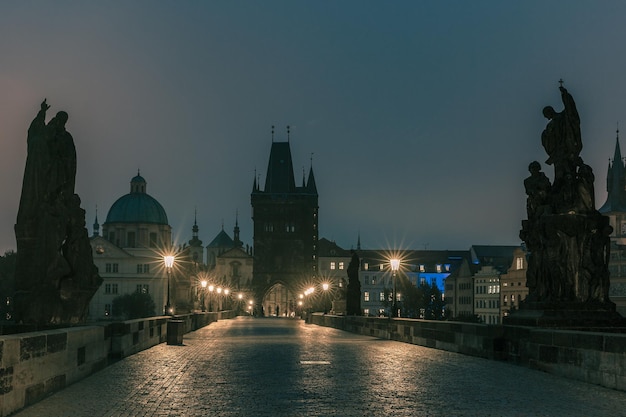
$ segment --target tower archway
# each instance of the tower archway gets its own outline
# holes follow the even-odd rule
[[[276,282],[265,291],[262,302],[264,315],[267,317],[293,317],[296,313],[296,294],[292,291],[283,282]]]

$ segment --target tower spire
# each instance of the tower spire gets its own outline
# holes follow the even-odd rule
[[[98,209],[96,204],[95,211],[95,220],[93,226],[93,235],[95,236],[99,236],[99,230],[98,213]]]
[[[609,165],[607,175],[607,187],[606,187],[608,194],[607,199],[603,206],[598,210],[600,213],[604,213],[620,211],[626,211],[626,167],[622,158],[619,140],[619,126],[616,129],[616,138],[614,154],[612,162],[609,158]]]
[[[233,233],[234,233],[234,241],[235,247],[240,247],[244,246],[240,239],[240,230],[238,224],[238,208],[236,211],[236,218],[235,225]]]

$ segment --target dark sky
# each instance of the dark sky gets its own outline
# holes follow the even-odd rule
[[[373,1],[225,0],[221,1],[19,1],[0,3],[0,184],[0,252],[15,248],[14,226],[26,156],[26,131],[44,97],[51,106],[49,117],[64,109],[70,116],[67,127],[74,137],[78,155],[77,193],[81,196],[90,234],[97,208],[101,224],[114,201],[130,190],[129,181],[139,170],[148,183],[147,192],[163,204],[178,243],[189,240],[196,210],[201,239],[208,244],[223,226],[231,234],[237,210],[243,242],[252,244],[250,194],[256,169],[264,183],[271,142],[271,125],[276,125],[275,141],[286,141],[286,125],[291,126],[291,147],[297,179],[313,163],[319,193],[320,235],[350,249],[360,233],[363,248],[467,249],[471,244],[518,245],[520,221],[526,217],[523,181],[530,161],[547,159],[539,139],[546,122],[540,111],[546,104],[562,110],[557,82],[561,77],[577,102],[582,121],[583,158],[596,172],[596,203],[604,203],[607,162],[613,154],[617,123],[626,123],[626,56],[621,46],[626,38],[626,1]],[[552,167],[543,169],[552,178]]]

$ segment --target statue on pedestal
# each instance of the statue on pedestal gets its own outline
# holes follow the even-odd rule
[[[37,115],[29,127],[27,142],[28,151],[17,221],[15,228],[17,244],[17,261],[15,277],[14,318],[17,323],[47,325],[82,323],[85,319],[89,302],[102,281],[93,262],[91,248],[85,223],[85,212],[80,206],[80,197],[74,193],[76,170],[76,153],[73,138],[65,128],[68,117],[67,112],[61,111],[46,124],[45,119],[47,111],[50,107],[44,99]]]
[[[552,183],[542,171],[540,165],[536,160],[529,165],[530,176],[523,181],[527,196],[527,220],[523,220],[520,238],[525,242],[528,253],[527,283],[529,295],[520,306],[520,310],[512,312],[505,322],[513,324],[531,324],[570,327],[578,325],[604,325],[617,322],[622,318],[616,313],[615,304],[608,299],[609,273],[608,266],[611,228],[608,218],[597,211],[594,202],[593,171],[580,157],[582,146],[579,115],[573,98],[560,82],[559,88],[565,109],[558,114],[551,106],[543,108],[543,114],[549,121],[541,136],[542,144],[548,155],[547,164],[554,166],[554,179]]]

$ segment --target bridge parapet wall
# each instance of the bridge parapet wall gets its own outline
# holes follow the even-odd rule
[[[167,322],[171,317],[163,316],[119,322],[104,323],[96,325],[4,335],[0,336],[0,416],[6,416],[22,408],[38,401],[48,395],[84,378],[105,367],[114,359],[125,357],[163,342],[167,340]],[[234,318],[237,314],[233,310],[213,313],[200,313],[176,316],[176,319],[184,320],[184,332],[188,333],[220,319]]]
[[[93,373],[107,365],[110,348],[110,329],[104,326],[87,326],[83,327],[23,333],[0,337],[0,415],[4,416],[35,402],[52,392],[56,391]]]
[[[490,359],[508,361],[542,371],[595,384],[626,392],[626,333],[615,333],[595,331],[563,330],[517,326],[491,325],[443,321],[435,321],[408,319],[396,319],[314,314],[310,320],[314,324],[335,328],[359,334],[398,341]]]

